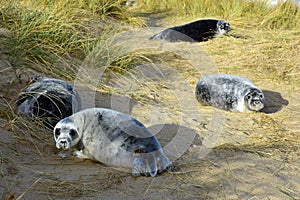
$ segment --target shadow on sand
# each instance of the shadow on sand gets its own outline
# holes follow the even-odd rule
[[[266,90],[263,90],[263,92],[265,96],[265,107],[260,111],[267,114],[275,113],[281,110],[283,106],[287,106],[289,103],[289,101],[283,98],[279,92],[275,92]]]
[[[182,134],[185,138],[190,137],[189,139],[191,139],[189,145],[202,145],[202,142],[199,135],[197,134],[196,130],[183,126],[172,124],[158,124],[148,127],[148,128],[157,138],[163,147],[167,145],[167,144],[171,142],[171,140],[175,138],[177,134]]]

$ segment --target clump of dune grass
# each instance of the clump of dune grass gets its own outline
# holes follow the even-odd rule
[[[15,139],[20,143],[27,145],[31,145],[33,147],[33,151],[37,153],[38,155],[42,156],[44,155],[43,150],[44,146],[47,145],[53,145],[52,134],[52,129],[48,128],[43,124],[42,120],[19,117],[11,112],[6,111],[6,118],[9,114],[9,117],[4,125],[3,128],[14,133],[14,139]],[[22,151],[18,153],[22,154]]]
[[[204,18],[217,17],[221,18],[230,19],[246,18],[253,23],[266,27],[271,28],[300,28],[299,22],[300,18],[299,8],[297,7],[297,3],[290,1],[283,2],[279,2],[275,7],[271,8],[267,1],[259,0],[248,1],[244,0],[205,0],[201,1],[195,0],[167,0],[163,1],[155,0],[151,1],[145,0],[140,1],[142,5],[141,7],[149,11],[154,11],[171,12],[175,15],[182,16],[187,16],[195,18]]]
[[[270,9],[270,10],[263,19],[261,25],[266,26],[271,29],[283,29],[281,30],[290,29],[297,29],[300,27],[299,23],[300,17],[300,11],[298,6],[297,3],[291,1],[287,1],[283,3],[278,3],[275,7]]]
[[[23,0],[18,2],[9,0],[1,1],[0,12],[0,26],[6,30],[9,34],[1,34],[1,40],[2,52],[9,55],[11,64],[15,69],[30,68],[41,73],[54,75],[60,73],[73,73],[77,60],[83,60],[93,47],[100,41],[106,39],[107,33],[113,35],[114,25],[120,22],[135,24],[141,23],[133,17],[121,6],[120,2],[116,0],[93,1],[75,1],[67,0],[49,1],[45,0],[37,1]]]
[[[42,118],[36,117],[31,117],[33,118],[19,116],[15,114],[14,99],[11,99],[12,102],[8,102],[3,105],[2,104],[2,108],[0,112],[0,119],[5,119],[5,122],[6,121],[2,127],[10,131],[12,131],[21,137],[23,137],[21,135],[25,136],[32,135],[30,136],[41,141],[45,141],[45,135],[47,138],[47,131],[51,131],[51,128],[47,127],[43,122]]]
[[[173,11],[181,15],[183,14],[187,16],[211,16],[234,17],[238,17],[244,15],[250,15],[257,14],[260,12],[267,10],[267,3],[264,1],[252,1],[232,0],[228,1],[224,0],[216,1],[218,0],[206,0],[202,1],[192,0],[191,1],[187,0],[179,1],[181,0],[176,0],[156,1],[158,0],[150,1],[145,0],[141,2],[145,8],[145,9],[152,10],[156,9],[160,10],[164,10]]]

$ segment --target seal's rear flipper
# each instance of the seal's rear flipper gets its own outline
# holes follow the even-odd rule
[[[157,156],[156,154],[158,166],[158,173],[161,173],[165,171],[166,170],[171,171],[175,171],[171,161],[164,155],[163,154],[162,152],[156,152]]]
[[[142,175],[151,176],[153,177],[157,175],[158,168],[157,167],[156,159],[153,153],[139,153],[144,151],[143,147],[142,149],[138,148],[140,149],[135,150],[133,162],[132,167],[132,175],[136,177]]]

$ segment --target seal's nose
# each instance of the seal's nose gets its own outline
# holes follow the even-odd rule
[[[231,31],[232,29],[230,25],[228,24],[226,27],[227,31]]]
[[[66,145],[67,141],[60,141],[60,144]]]

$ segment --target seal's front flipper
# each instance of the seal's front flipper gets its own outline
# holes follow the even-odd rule
[[[65,158],[69,157],[68,153],[64,151],[61,151],[57,154],[60,156],[58,157]]]
[[[140,148],[134,151],[134,157],[132,167],[132,175],[136,177],[142,175],[151,176],[153,177],[157,175],[157,171],[158,171],[156,159],[153,153],[142,153],[146,151],[142,148]]]
[[[95,158],[86,151],[82,150],[78,150],[73,152],[72,151],[72,156],[83,159],[93,159]]]

